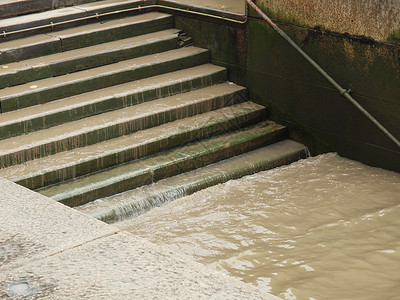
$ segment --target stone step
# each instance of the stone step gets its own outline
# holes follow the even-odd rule
[[[86,176],[64,183],[39,190],[38,192],[57,201],[69,206],[77,206],[104,197],[110,196],[119,193],[169,177],[193,170],[242,153],[282,140],[286,135],[286,130],[284,126],[269,122],[265,122],[252,127],[219,136],[160,153],[146,158],[134,161],[100,172]]]
[[[0,125],[0,140],[48,128],[88,117],[138,104],[156,99],[165,97],[194,90],[215,84],[221,83],[226,80],[226,69],[221,67],[209,64],[194,67],[126,83],[54,101],[1,114]]]
[[[64,75],[40,80],[20,85],[2,89],[0,100],[1,112],[6,112],[52,101],[74,95],[80,94],[98,89],[128,82],[199,65],[209,62],[210,59],[208,50],[191,46],[150,55],[145,56],[99,67]]]
[[[90,117],[44,130],[0,141],[0,167],[6,167],[22,163],[27,161],[61,152],[83,147],[159,125],[217,109],[243,101],[244,88],[233,84],[225,83],[173,96],[155,100],[118,110]]]
[[[59,22],[69,20],[116,10],[126,9],[145,5],[148,2],[144,0],[108,0],[104,1],[88,0],[2,0],[0,3],[0,29],[9,31],[14,30],[19,30],[31,27],[41,26],[55,22]]]
[[[49,55],[8,64],[6,69],[0,67],[0,88],[17,85],[50,77],[58,76],[101,66],[125,60],[175,49],[179,46],[179,35],[180,31],[176,29],[165,30],[102,44]]]
[[[121,19],[108,20],[57,31],[47,33],[43,33],[28,37],[15,40],[5,41],[0,44],[0,54],[1,64],[19,61],[25,59],[86,47],[136,36],[173,28],[173,18],[171,15],[155,12],[126,17]],[[8,22],[13,22],[9,18]]]
[[[246,102],[168,123],[132,134],[86,147],[80,148],[34,160],[8,168],[0,169],[0,177],[6,178],[31,189],[35,189],[105,169],[120,164],[147,156],[208,137],[240,128],[265,120],[266,116],[266,108],[251,102]]]
[[[212,164],[202,168],[162,180],[152,184],[112,196],[94,201],[82,206],[76,207],[77,210],[90,215],[105,222],[112,223],[136,216],[164,203],[196,192],[202,189],[258,172],[281,166],[298,160],[308,156],[308,151],[305,146],[289,140],[284,140],[274,144]]]
[[[248,101],[246,88],[227,82],[226,68],[211,65],[209,50],[188,46],[192,39],[174,27],[173,16],[156,11],[133,16],[103,17],[89,24],[66,28],[43,29],[36,35],[15,40],[4,36],[0,48],[0,177],[4,177],[71,207],[82,206],[77,209],[108,222],[112,222],[141,213],[172,198],[191,193],[215,184],[294,161],[307,155],[307,149],[303,146],[287,140],[286,127],[266,120],[266,108]],[[88,16],[100,10],[109,11],[111,7],[134,6],[140,2],[131,0],[109,0],[70,9],[44,13],[18,19],[0,21],[0,28],[26,28],[27,24],[39,24],[54,16],[55,20],[70,19],[80,10]]]

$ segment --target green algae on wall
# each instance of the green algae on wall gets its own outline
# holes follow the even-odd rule
[[[249,99],[267,107],[269,112],[269,118],[288,126],[290,137],[307,145],[313,154],[335,151],[342,155],[368,164],[393,170],[400,172],[400,150],[381,132],[351,104],[336,91],[323,77],[263,21],[258,18],[250,17],[245,26],[199,18],[176,17],[176,26],[189,34],[196,45],[210,49],[213,63],[228,67],[229,80],[245,86],[249,93]],[[323,28],[308,28],[290,24],[281,24],[282,29],[304,50],[313,58],[340,84],[347,89],[351,89],[352,96],[380,122],[399,139],[400,136],[400,47],[392,44],[382,43],[361,35],[340,34]]]
[[[334,0],[330,1],[312,0],[292,1],[294,0],[259,0],[255,3],[273,19],[310,28],[317,27],[321,27],[331,31],[343,33],[347,32],[352,35],[361,35],[371,37],[381,42],[388,41],[392,33],[400,29],[400,2],[393,0],[366,0],[362,1],[356,0]],[[251,12],[252,16],[256,16],[254,12]]]
[[[389,35],[388,40],[387,38],[388,42],[391,42],[395,44],[399,44],[400,46],[400,29],[396,31],[395,31]]]
[[[251,19],[248,24],[247,86],[252,99],[268,107],[272,119],[281,121],[288,126],[293,137],[301,138],[314,152],[325,151],[325,143],[340,154],[372,165],[400,171],[400,151],[366,118],[338,92],[277,34],[262,21]],[[282,25],[283,30],[290,36],[334,78],[346,89],[351,89],[354,98],[396,136],[400,139],[400,47],[379,43],[364,37],[337,34],[330,32],[287,25]]]

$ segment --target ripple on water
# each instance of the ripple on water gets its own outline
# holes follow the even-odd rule
[[[266,291],[287,299],[399,299],[400,292],[400,174],[368,167],[356,162],[344,159],[334,154],[327,154],[297,162],[291,165],[259,173],[212,187],[187,197],[176,200],[137,218],[119,223],[118,226],[131,231],[156,243],[167,244],[191,256],[196,260],[253,284]]]

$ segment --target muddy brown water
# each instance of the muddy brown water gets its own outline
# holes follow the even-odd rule
[[[262,172],[210,188],[166,204],[134,219],[121,222],[115,225],[159,244],[166,244],[192,257],[197,261],[259,287],[284,299],[400,299],[400,174],[369,167],[333,154],[326,154],[269,171]]]

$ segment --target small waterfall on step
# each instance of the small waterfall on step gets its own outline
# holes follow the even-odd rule
[[[112,223],[135,217],[163,204],[194,193],[210,186],[226,182],[229,180],[239,178],[243,176],[253,174],[262,170],[273,168],[277,164],[283,163],[279,160],[265,161],[265,153],[261,148],[257,150],[232,158],[219,162],[185,173],[172,177],[116,195],[100,199],[94,201],[76,208],[81,211],[108,223]],[[297,159],[304,157],[304,153],[298,153],[299,157]]]
[[[208,188],[171,202],[137,217],[114,224],[120,228],[161,245],[168,245],[172,251],[186,254],[196,261],[252,284],[265,291],[285,299],[350,299],[354,300],[397,299],[400,292],[399,284],[400,250],[400,174],[366,166],[361,163],[342,158],[333,153],[298,161],[289,165],[257,173]]]

